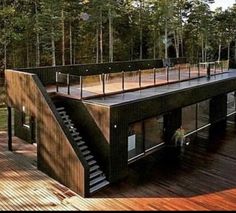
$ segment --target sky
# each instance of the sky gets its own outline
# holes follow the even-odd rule
[[[235,2],[236,4],[235,0],[215,0],[215,3],[211,5],[211,10],[214,10],[218,7],[222,7],[223,10],[227,9],[228,7],[233,5]]]

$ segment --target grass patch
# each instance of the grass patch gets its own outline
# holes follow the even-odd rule
[[[7,129],[7,109],[4,107],[0,107],[0,131],[6,131]]]
[[[5,105],[5,99],[6,97],[5,92],[5,88],[2,86],[0,86],[0,107],[4,107]]]
[[[5,103],[5,90],[3,86],[0,86],[0,131],[6,131],[7,129],[7,109]]]

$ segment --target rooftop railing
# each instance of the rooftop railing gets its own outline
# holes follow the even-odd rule
[[[228,61],[217,61],[215,62],[210,62],[195,64],[187,64],[189,63],[177,64],[171,67],[169,66],[160,68],[145,69],[141,70],[141,69],[129,71],[112,72],[108,73],[104,73],[89,75],[81,75],[79,76],[67,73],[67,74],[60,72],[55,72],[55,85],[48,88],[49,93],[54,91],[68,95],[73,96],[80,99],[85,99],[98,96],[104,96],[119,93],[142,89],[159,85],[174,83],[202,77],[208,77],[228,71]]]

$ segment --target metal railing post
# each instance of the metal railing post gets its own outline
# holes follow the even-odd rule
[[[141,70],[139,70],[139,88],[141,88]]]
[[[189,63],[189,80],[191,77],[191,65]]]
[[[83,99],[83,76],[80,76],[80,98]]]
[[[102,73],[102,90],[104,96],[105,94],[105,75],[106,74]]]
[[[198,77],[200,77],[200,64],[198,63],[197,67],[198,65]]]
[[[67,92],[69,96],[70,94],[70,74],[67,74]]]
[[[209,79],[211,75],[210,64],[208,62],[207,67],[207,78]]]
[[[154,85],[156,85],[156,68],[153,69],[154,79]]]
[[[56,92],[59,92],[58,81],[58,72],[56,72]]]
[[[181,80],[180,71],[181,67],[180,69],[180,65],[179,64],[178,71],[178,80],[180,81]]]
[[[124,86],[124,79],[125,75],[124,77],[124,71],[122,71],[122,89],[123,93],[125,89]]]
[[[216,74],[216,62],[214,62],[214,74]]]
[[[169,83],[169,66],[166,67],[167,77],[167,83]]]

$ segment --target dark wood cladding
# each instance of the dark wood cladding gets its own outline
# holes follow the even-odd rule
[[[159,59],[160,60],[151,60],[133,61],[115,62],[111,63],[91,64],[70,65],[62,66],[49,67],[29,68],[21,68],[16,70],[23,71],[29,73],[33,73],[38,75],[39,79],[41,80],[44,85],[52,84],[55,83],[56,77],[56,72],[67,73],[74,75],[81,76],[96,75],[104,73],[115,73],[124,71],[125,72],[141,70],[157,68],[159,68],[163,67],[163,61]],[[182,64],[186,63],[186,58],[171,58],[170,61],[172,65],[178,64]]]
[[[73,120],[73,122],[88,146],[91,151],[107,176],[109,178],[111,174],[109,173],[110,169],[110,109],[111,108],[97,105],[93,105],[79,100],[73,99],[57,96],[56,98],[58,102],[65,106],[69,115]]]
[[[67,132],[63,128],[62,121],[59,120],[55,108],[49,98],[44,87],[40,83],[36,75],[7,70],[6,75],[7,105],[20,111],[22,111],[24,105],[26,114],[34,117],[37,121],[37,133],[38,131],[37,146],[38,168],[60,182],[73,190],[83,196],[87,196],[87,190],[86,186],[88,173],[88,167],[83,159],[79,159],[79,150],[68,138]]]
[[[138,122],[162,114],[166,116],[166,121],[172,122],[174,123],[165,124],[168,128],[169,132],[165,132],[168,138],[170,136],[180,123],[181,115],[180,109],[187,106],[209,99],[214,99],[211,103],[211,108],[216,108],[213,114],[210,115],[211,119],[215,117],[214,123],[226,116],[226,94],[236,90],[236,79],[231,78],[220,82],[216,82],[211,84],[194,87],[190,89],[187,89],[170,93],[132,102],[128,102],[120,105],[115,105],[110,108],[110,139],[111,143],[110,147],[111,159],[111,179],[114,181],[121,179],[127,174],[128,168],[127,159],[128,161],[128,150],[127,145],[128,141],[128,127],[130,123]],[[218,113],[218,116],[214,115]]]

